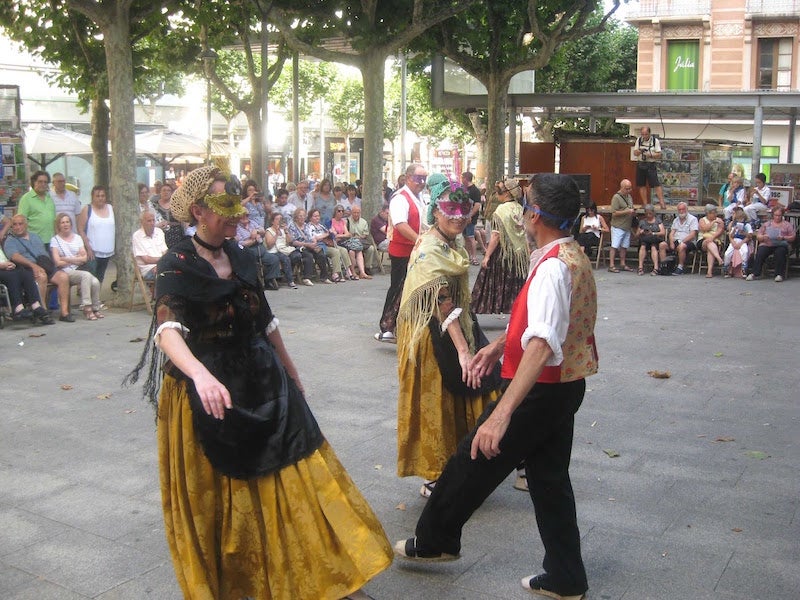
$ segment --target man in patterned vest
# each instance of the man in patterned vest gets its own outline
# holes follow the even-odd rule
[[[468,367],[468,382],[473,386],[503,357],[502,375],[507,386],[501,398],[486,408],[475,429],[461,441],[455,455],[448,461],[417,524],[415,537],[397,542],[395,552],[402,557],[419,561],[455,560],[459,557],[461,532],[471,515],[522,460],[526,462],[527,481],[545,551],[542,574],[523,578],[521,586],[533,593],[553,598],[576,600],[583,598],[588,586],[580,549],[580,537],[569,471],[575,415],[584,397],[586,377],[597,372],[597,357],[593,334],[596,317],[596,288],[590,263],[569,233],[580,208],[579,188],[572,178],[564,175],[536,174],[527,191],[523,220],[528,235],[536,242],[528,278],[512,308],[508,331],[477,353]]]

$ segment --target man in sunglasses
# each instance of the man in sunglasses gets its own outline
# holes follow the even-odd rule
[[[568,471],[573,438],[574,418],[585,393],[585,378],[597,372],[597,357],[593,334],[596,317],[596,289],[591,265],[569,232],[581,206],[578,185],[567,175],[541,174],[534,176],[527,191],[523,220],[527,235],[535,240],[537,247],[531,254],[531,272],[512,308],[507,332],[475,354],[468,368],[468,384],[475,388],[503,356],[502,371],[505,391],[498,401],[489,405],[479,419],[477,427],[462,440],[438,480],[417,524],[416,536],[396,543],[395,553],[410,560],[433,562],[459,559],[462,529],[472,514],[521,461],[525,461],[529,489],[544,550],[543,573],[523,578],[520,584],[531,593],[559,599],[580,600],[589,588],[581,555],[574,496]]]
[[[414,162],[406,170],[405,185],[393,194],[389,207],[389,243],[388,250],[391,262],[390,286],[387,292],[382,315],[379,323],[380,331],[374,335],[376,340],[385,342],[396,343],[395,330],[397,315],[410,255],[420,233],[423,220],[424,207],[419,196],[425,187],[427,172],[424,166]]]

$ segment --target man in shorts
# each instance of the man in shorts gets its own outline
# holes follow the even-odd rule
[[[696,217],[688,212],[688,207],[685,202],[681,202],[677,205],[678,217],[673,220],[668,236],[667,241],[662,243],[659,248],[660,262],[663,263],[666,258],[668,250],[676,252],[678,257],[678,265],[672,275],[682,275],[684,272],[684,265],[686,260],[687,254],[697,250],[697,238],[699,227],[698,221]]]
[[[631,194],[632,186],[630,180],[624,179],[620,183],[620,190],[613,195],[611,203],[611,247],[609,253],[609,272],[617,273],[621,270],[626,271],[634,270],[626,265],[626,255],[630,242],[633,217],[636,211]],[[620,257],[620,269],[615,266],[616,254],[619,250]]]
[[[665,206],[663,195],[663,189],[658,178],[656,161],[662,159],[662,152],[659,140],[652,136],[649,127],[645,126],[640,129],[641,135],[637,139],[634,145],[633,154],[637,158],[636,183],[643,204],[651,204],[650,200],[647,196],[647,185],[656,192],[660,208],[664,210]]]

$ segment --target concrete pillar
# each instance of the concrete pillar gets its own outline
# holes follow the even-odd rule
[[[759,105],[754,108],[753,140],[751,176],[751,182],[752,182],[756,174],[760,172],[761,153],[763,126],[763,107]]]

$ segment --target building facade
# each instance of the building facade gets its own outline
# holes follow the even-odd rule
[[[800,86],[800,0],[642,0],[629,9],[627,21],[639,31],[637,92],[763,92],[767,93],[796,92]],[[643,125],[650,125],[654,132],[667,138],[722,140],[753,143],[753,119],[731,118],[705,111],[692,119],[661,120],[657,118],[629,122],[633,133]],[[797,140],[792,119],[766,119],[761,133],[762,163],[795,161]]]

